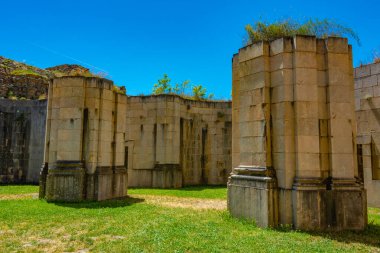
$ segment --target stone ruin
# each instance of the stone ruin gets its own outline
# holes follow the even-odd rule
[[[367,223],[367,211],[366,192],[358,172],[356,152],[356,126],[354,108],[352,53],[346,39],[340,38],[317,39],[314,37],[296,36],[292,38],[282,38],[269,43],[265,42],[256,43],[241,49],[233,58],[233,117],[232,158],[233,170],[228,183],[228,208],[233,216],[254,219],[259,226],[270,227],[281,225],[291,225],[296,229],[314,230],[319,229],[343,230],[348,229],[361,230],[365,228]]]
[[[260,42],[241,49],[233,59],[233,105],[229,102],[193,101],[174,95],[146,96],[127,96],[117,93],[111,81],[101,78],[80,76],[55,78],[50,86],[46,130],[45,162],[40,179],[40,196],[52,201],[102,200],[126,196],[127,186],[167,188],[201,184],[224,184],[233,167],[228,184],[228,207],[233,216],[254,219],[259,226],[291,225],[297,229],[352,229],[361,230],[367,225],[367,203],[363,180],[368,190],[369,205],[380,206],[378,194],[379,185],[377,136],[379,131],[377,112],[378,86],[380,64],[365,65],[353,71],[351,48],[346,39],[338,38],[318,39],[314,37],[298,36],[268,42]],[[27,175],[30,168],[24,169],[31,159],[26,149],[40,144],[27,144],[36,130],[26,127],[24,133],[8,130],[17,134],[0,134],[1,148],[7,147],[7,154],[19,162],[17,175]],[[4,100],[0,113],[19,113],[25,102]],[[3,119],[7,129],[16,129],[9,121],[11,115]],[[22,109],[20,114],[29,115],[34,110]],[[65,64],[55,72],[68,71]],[[9,143],[18,144],[10,150]],[[39,119],[46,117],[41,110]],[[30,124],[30,116],[23,124]],[[355,101],[354,96],[354,73],[355,75]],[[4,94],[6,85],[2,85]]]
[[[217,102],[193,101],[170,95],[139,97],[128,97],[115,91],[112,82],[106,79],[89,77],[64,77],[54,79],[49,89],[49,94],[46,130],[45,161],[41,176],[40,197],[53,201],[102,200],[127,196],[127,179],[130,185],[149,187],[180,187],[184,185],[207,184],[222,184],[226,182],[231,166],[231,111],[229,102]]]

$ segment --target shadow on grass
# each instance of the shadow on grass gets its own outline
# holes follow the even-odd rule
[[[362,231],[343,231],[339,232],[333,231],[324,232],[320,231],[300,231],[308,234],[312,236],[318,236],[333,240],[347,244],[354,243],[358,243],[380,248],[380,225],[369,222],[368,226],[367,226],[366,230]],[[295,231],[290,228],[279,228],[274,230],[281,232],[288,232]]]
[[[92,209],[113,208],[118,208],[123,207],[130,206],[134,204],[144,202],[145,200],[141,198],[127,197],[123,198],[120,198],[111,200],[97,201],[92,201],[76,202],[72,203],[66,202],[49,202],[52,204],[59,206],[67,207],[71,208],[75,208],[82,209],[80,208]]]

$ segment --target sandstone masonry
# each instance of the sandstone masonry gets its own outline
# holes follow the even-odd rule
[[[126,145],[128,156],[129,179],[128,184],[133,187],[181,187],[187,185],[216,185],[225,184],[231,169],[231,102],[195,101],[184,99],[175,95],[160,95],[158,96],[128,97],[127,103],[126,140]]]
[[[364,179],[365,186],[368,193],[368,206],[380,207],[380,134],[380,63],[375,64],[369,64],[355,69],[355,106],[357,122],[357,141],[359,172],[359,176]]]
[[[101,200],[126,196],[127,188],[127,170],[129,174],[129,185],[136,186],[168,188],[200,184],[222,184],[226,182],[231,166],[231,102],[211,102],[187,100],[175,95],[168,95],[137,97],[129,97],[115,92],[111,81],[99,78],[73,77],[55,78],[49,89],[48,109],[46,126],[45,163],[41,175],[40,197],[55,201]]]
[[[127,196],[127,172],[124,161],[125,135],[126,96],[113,92],[113,83],[107,79],[76,77],[55,78],[49,88],[48,110],[46,128],[45,160],[46,164],[42,170],[40,196],[50,201],[68,201],[101,200]]]
[[[240,49],[233,59],[233,117],[232,158],[233,170],[228,183],[228,208],[234,216],[254,219],[258,225],[265,227],[289,224],[298,229],[314,230],[319,229],[330,229],[337,230],[352,229],[363,230],[367,223],[366,194],[357,169],[356,146],[356,130],[353,87],[354,86],[351,49],[346,39],[338,38],[318,39],[314,37],[296,36],[297,37],[279,39],[269,43],[262,42]]]

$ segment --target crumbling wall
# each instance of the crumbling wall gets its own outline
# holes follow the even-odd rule
[[[2,74],[0,72],[0,98],[13,97],[31,99],[39,99],[42,95],[47,96],[48,89],[49,83],[49,79],[43,77],[35,76],[21,76]]]
[[[162,95],[156,96],[128,97],[127,109],[126,136],[128,155],[129,186],[146,187],[180,187],[184,185],[194,185],[205,184],[214,185],[226,183],[231,166],[231,111],[229,102],[192,101],[173,95]]]
[[[44,141],[45,131],[46,108],[47,100],[21,100],[17,101],[5,99],[0,99],[0,183],[38,183],[40,169],[43,162]]]
[[[358,152],[359,176],[364,179],[364,183],[367,190],[368,204],[370,206],[380,207],[380,131],[380,63],[375,64],[371,64],[359,67],[355,69],[355,106],[357,122],[357,138]]]

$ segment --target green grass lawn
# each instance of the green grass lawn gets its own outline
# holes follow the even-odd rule
[[[90,202],[71,204],[60,203],[55,204],[36,199],[0,200],[0,252],[38,252],[42,251],[55,252],[71,251],[94,252],[376,252],[380,252],[380,209],[370,208],[369,213],[370,224],[367,230],[362,232],[322,233],[312,233],[280,229],[262,229],[255,227],[252,223],[235,219],[229,216],[227,210],[196,210],[192,209],[168,207],[145,203],[142,195],[155,194],[167,194],[167,196],[179,196],[203,198],[207,196],[214,199],[225,198],[225,188],[211,188],[191,188],[183,190],[161,190],[133,189],[129,191],[131,198],[124,200],[116,200],[100,202]],[[39,191],[36,187],[22,190],[23,186],[19,188],[4,186],[0,186],[0,194],[23,194]],[[139,194],[137,198],[134,194]]]
[[[1,186],[0,184],[0,195],[20,194],[27,194],[34,193],[38,193],[39,187],[36,185],[13,185]]]

